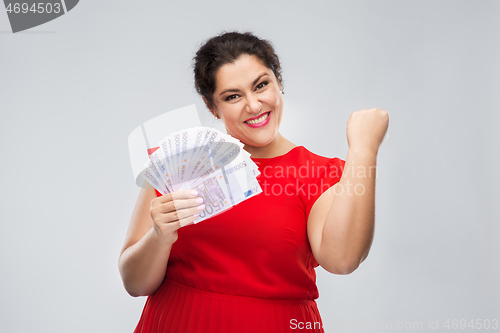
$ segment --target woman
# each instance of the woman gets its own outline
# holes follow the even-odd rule
[[[179,226],[191,223],[205,207],[195,191],[180,191],[161,196],[153,190],[142,190],[135,207],[119,262],[120,271],[126,290],[133,296],[149,296],[135,332],[271,332],[306,331],[323,332],[321,318],[314,300],[319,296],[315,283],[315,268],[318,264],[331,273],[350,274],[367,256],[372,242],[374,223],[375,166],[378,149],[388,127],[388,113],[382,110],[374,109],[353,112],[347,123],[348,152],[346,160],[323,157],[312,153],[302,146],[297,146],[278,133],[283,113],[282,84],[280,63],[270,44],[248,33],[227,33],[208,40],[198,51],[194,60],[195,85],[212,114],[223,121],[228,133],[242,142],[261,172],[257,179],[263,192],[214,217],[195,225]],[[356,172],[343,172],[346,164]],[[360,177],[360,169],[367,171]]]

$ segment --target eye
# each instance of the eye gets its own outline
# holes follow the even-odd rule
[[[232,95],[230,95],[225,98],[225,101],[229,101],[238,97],[238,95],[234,94]]]
[[[258,90],[266,86],[267,84],[268,86],[268,82],[266,81],[264,81],[260,83],[256,86],[256,90]]]

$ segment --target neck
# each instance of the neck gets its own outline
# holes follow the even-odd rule
[[[269,158],[282,155],[289,151],[291,146],[295,146],[291,142],[286,139],[278,132],[274,139],[268,144],[266,146],[258,147],[246,145],[243,148],[249,153],[250,153],[252,158]]]

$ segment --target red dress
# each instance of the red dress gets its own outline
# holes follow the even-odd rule
[[[306,227],[310,210],[316,199],[326,190],[340,180],[345,161],[338,158],[327,158],[312,153],[302,146],[297,146],[284,155],[271,158],[253,158],[261,173],[257,178],[263,192],[244,201],[223,213],[197,224],[186,226],[178,230],[178,239],[173,245],[167,266],[166,277],[157,291],[148,297],[135,333],[172,332],[190,333],[194,332],[213,333],[236,332],[323,332],[321,319],[315,300],[319,295],[315,282],[316,276],[314,267],[318,266],[313,256],[307,236]]]

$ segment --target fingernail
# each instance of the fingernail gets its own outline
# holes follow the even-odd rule
[[[205,208],[205,204],[203,204],[199,206],[198,205],[197,210],[201,210],[200,211],[204,209]]]
[[[192,196],[197,196],[198,195],[198,191],[194,190],[192,190],[191,193]]]
[[[195,203],[199,203],[197,204],[203,203],[203,198],[199,198],[195,200]]]
[[[193,217],[195,217],[195,218],[199,216],[201,214],[198,213],[196,214],[194,214]]]

